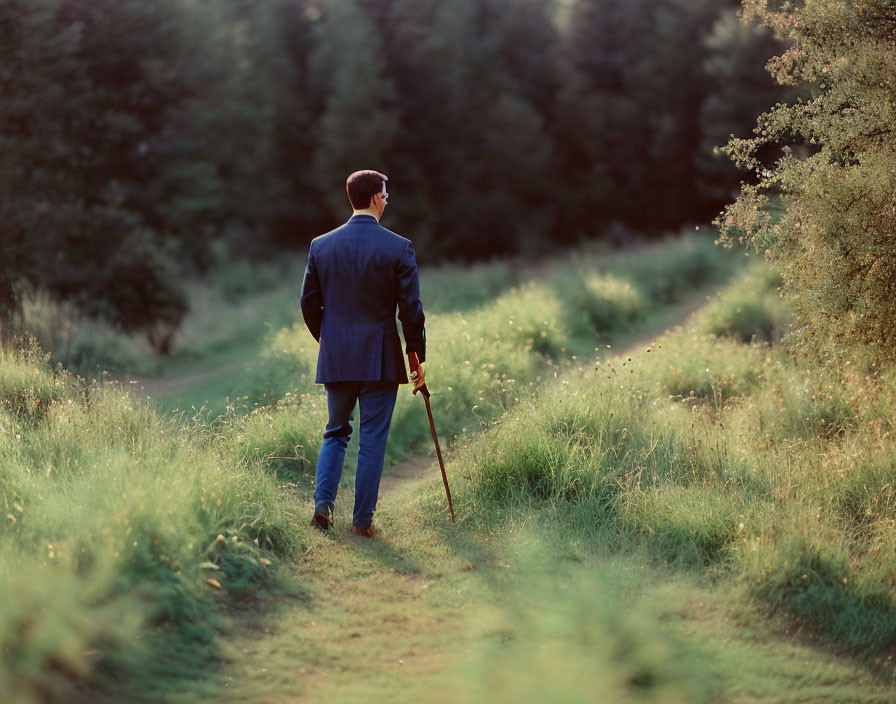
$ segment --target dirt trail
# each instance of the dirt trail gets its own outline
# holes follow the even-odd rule
[[[206,370],[169,378],[163,377],[140,377],[130,378],[120,383],[127,390],[139,391],[143,395],[153,398],[158,396],[176,392],[207,381],[225,376],[245,369],[246,360],[237,360],[220,366]]]
[[[693,317],[726,286],[722,285],[709,290],[703,289],[693,292],[667,308],[667,319],[676,321],[668,325],[645,332],[637,337],[625,341],[624,349],[611,352],[620,355],[629,354],[639,348],[647,346],[664,333],[674,327],[687,324]]]
[[[419,481],[431,473],[438,475],[439,471],[435,454],[429,455],[415,455],[393,465],[384,472],[381,479],[379,492],[382,497],[398,490],[409,484]]]

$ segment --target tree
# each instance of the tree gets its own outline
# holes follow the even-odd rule
[[[632,184],[632,203],[650,199],[649,216],[640,221],[648,227],[661,228],[679,225],[690,220],[709,219],[714,212],[705,210],[697,185],[695,157],[701,146],[700,108],[709,92],[709,80],[704,70],[705,48],[699,38],[706,35],[719,11],[717,0],[664,0],[652,5],[652,28],[639,36],[637,56],[632,57],[628,74],[628,92],[633,98],[639,118],[647,127],[643,143],[646,155],[637,182]]]
[[[596,176],[588,180],[598,186],[603,198],[595,202],[589,217],[602,217],[604,226],[615,218],[635,223],[639,213],[648,210],[640,205],[649,195],[644,192],[642,174],[647,171],[645,145],[648,134],[646,116],[640,111],[630,90],[632,65],[642,51],[643,37],[651,34],[650,4],[645,0],[577,0],[571,7],[567,24],[568,54],[578,77],[569,86],[582,85],[577,91],[564,96],[569,103],[562,114],[574,128],[559,144],[569,143],[561,149],[574,172],[586,177],[593,170]]]
[[[104,315],[128,329],[142,328],[149,320],[177,324],[186,307],[177,277],[162,274],[174,271],[170,201],[156,197],[172,150],[168,125],[192,89],[184,10],[176,0],[153,3],[103,0],[9,0],[0,5],[0,53],[4,70],[0,99],[0,141],[5,149],[0,175],[0,210],[4,255],[0,273],[7,303],[15,281],[21,279],[77,301],[85,311]],[[122,295],[123,290],[133,285],[137,289],[151,282],[152,296]]]
[[[710,87],[703,68],[705,50],[698,38],[705,35],[719,11],[718,3],[704,0],[579,0],[572,5],[570,20],[570,52],[574,65],[581,73],[603,131],[603,143],[597,150],[604,165],[601,174],[610,181],[607,215],[648,231],[662,230],[707,215],[697,189],[694,156],[701,144],[700,107]],[[593,137],[588,138],[595,145],[600,143]]]
[[[83,131],[87,127],[81,105],[90,85],[79,57],[80,33],[76,27],[56,25],[53,20],[59,4],[52,1],[9,0],[0,5],[0,115],[0,148],[4,154],[0,171],[0,220],[3,254],[0,264],[0,286],[3,313],[8,313],[14,307],[13,286],[19,277],[57,279],[59,248],[52,239],[80,220],[83,209],[68,193],[72,181],[66,173],[89,155],[88,146],[81,148],[69,138],[69,131]],[[71,92],[73,102],[64,108],[65,98]]]
[[[344,219],[349,206],[344,187],[346,176],[359,169],[387,170],[389,153],[397,130],[397,117],[393,105],[394,96],[391,82],[387,76],[379,37],[371,23],[353,0],[333,0],[324,7],[324,15],[317,28],[320,34],[312,61],[316,75],[326,76],[329,87],[324,110],[316,128],[317,147],[313,163],[328,216],[334,224]]]
[[[311,1],[277,0],[274,10],[274,53],[277,58],[272,62],[276,92],[274,122],[275,168],[288,190],[279,204],[272,223],[276,247],[305,246],[310,239],[324,231],[331,220],[320,203],[324,188],[313,169],[313,158],[317,145],[316,127],[325,109],[329,93],[328,76],[315,73],[314,59],[322,14],[318,6]]]
[[[847,3],[824,0],[778,8],[766,0],[745,0],[743,18],[760,21],[790,46],[769,64],[773,76],[783,85],[809,84],[811,97],[777,105],[759,118],[754,137],[731,140],[725,150],[739,164],[756,171],[757,183],[743,185],[739,198],[718,217],[723,242],[746,241],[782,265],[785,293],[794,301],[799,328],[793,339],[803,349],[833,361],[845,357],[875,366],[896,361],[896,194],[896,7],[887,0],[857,0]],[[768,144],[784,144],[784,155],[772,164],[762,162],[760,150]],[[779,196],[781,209],[770,207]]]

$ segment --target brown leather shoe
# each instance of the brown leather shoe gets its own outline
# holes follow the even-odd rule
[[[362,526],[352,525],[352,533],[358,537],[372,538],[380,532],[373,525],[367,526]]]
[[[322,532],[327,532],[329,528],[330,522],[328,515],[321,513],[315,513],[310,524],[317,529]]]

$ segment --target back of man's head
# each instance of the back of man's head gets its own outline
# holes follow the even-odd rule
[[[370,207],[372,198],[383,190],[383,185],[389,179],[384,174],[370,170],[362,170],[353,173],[347,178],[346,188],[352,207],[356,210],[363,210]]]

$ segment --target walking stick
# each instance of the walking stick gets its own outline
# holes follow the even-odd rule
[[[453,525],[457,526],[449,487],[445,468],[433,419],[430,402],[430,393],[425,383],[420,390],[425,402],[430,426],[438,460],[440,467],[446,494]]]

